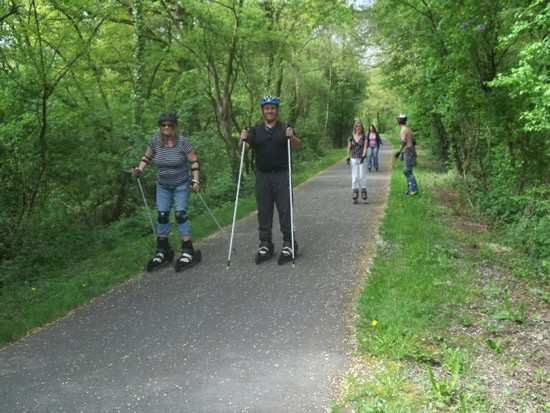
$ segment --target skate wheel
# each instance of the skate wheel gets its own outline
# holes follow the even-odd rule
[[[150,263],[146,264],[145,268],[146,272],[153,272],[157,270],[161,269],[170,263],[171,262],[163,262],[165,263],[157,264],[152,264]]]
[[[292,259],[291,257],[279,256],[278,261],[278,265],[283,265],[292,261]]]
[[[255,257],[255,264],[258,265],[272,258],[274,254],[274,252],[272,252],[261,257],[259,254],[256,254]]]

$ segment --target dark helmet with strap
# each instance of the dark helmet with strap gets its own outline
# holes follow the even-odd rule
[[[164,123],[168,122],[174,124],[175,126],[178,122],[177,114],[174,112],[161,112],[159,116],[158,123],[160,127],[163,123]]]

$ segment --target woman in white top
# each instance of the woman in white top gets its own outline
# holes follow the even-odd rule
[[[367,191],[366,172],[364,163],[367,147],[364,127],[361,121],[356,121],[354,125],[352,136],[349,140],[347,150],[347,164],[351,166],[352,182],[352,199],[354,203],[358,203],[359,193],[360,188],[363,201],[367,201]]]

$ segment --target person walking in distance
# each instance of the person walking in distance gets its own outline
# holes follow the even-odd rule
[[[407,116],[404,114],[400,114],[397,119],[398,124],[400,128],[400,150],[396,153],[396,157],[400,157],[403,163],[403,172],[407,181],[407,188],[406,195],[415,196],[418,194],[418,188],[416,180],[413,173],[413,168],[416,164],[417,153],[416,153],[415,142],[413,138],[412,130],[407,125]]]
[[[296,137],[292,127],[278,119],[280,102],[279,98],[271,96],[265,96],[260,101],[262,120],[253,127],[243,130],[240,137],[241,143],[249,146],[255,153],[255,164],[256,172],[255,191],[258,215],[259,239],[259,247],[256,253],[256,263],[262,262],[272,257],[274,253],[274,245],[272,239],[272,229],[274,206],[278,210],[280,228],[283,238],[283,242],[278,263],[282,264],[292,260],[292,248],[289,172],[287,146],[289,141],[292,150],[298,150],[301,146],[301,141]],[[298,247],[295,241],[294,248],[294,254],[296,255]]]
[[[367,138],[367,163],[368,171],[371,172],[373,168],[377,171],[379,170],[379,163],[378,161],[379,149],[382,144],[382,141],[378,132],[377,131],[375,125],[371,124]]]
[[[361,189],[361,197],[365,202],[367,199],[367,187],[366,174],[364,162],[366,155],[367,147],[367,143],[363,125],[361,121],[356,121],[353,130],[351,138],[349,140],[347,150],[347,164],[351,166],[352,186],[352,199],[353,203],[358,203],[359,192]]]

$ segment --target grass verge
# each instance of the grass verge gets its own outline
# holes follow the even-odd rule
[[[112,231],[105,233],[112,235],[114,239],[105,239],[106,244],[116,246],[69,267],[37,275],[32,281],[14,282],[4,286],[0,292],[0,345],[16,340],[34,329],[63,316],[69,311],[104,293],[119,284],[141,273],[145,262],[152,253],[154,240],[144,216],[137,216],[115,225]],[[297,165],[293,178],[294,185],[298,185],[310,177],[340,160],[346,155],[343,149],[331,150],[322,158],[312,161],[306,161]],[[191,211],[190,215],[193,226],[193,237],[197,241],[215,232],[217,228],[210,217],[201,209],[202,214]],[[231,223],[234,203],[227,203],[212,210],[222,225],[227,225]],[[254,196],[240,198],[238,216],[242,218],[256,209]],[[133,230],[125,234],[125,227],[139,225],[144,229],[141,237],[136,237]],[[178,245],[177,235],[173,234],[172,245]]]
[[[390,197],[381,227],[376,256],[356,306],[358,317],[356,328],[357,350],[347,377],[343,397],[333,408],[333,412],[411,412],[454,411],[467,412],[504,411],[544,411],[550,406],[545,398],[550,388],[547,365],[550,358],[548,347],[549,337],[539,334],[549,320],[547,278],[543,268],[522,255],[498,244],[498,235],[483,224],[469,219],[453,187],[454,177],[429,167],[414,169],[423,195],[413,198],[404,196],[406,182],[398,164],[392,176]],[[524,336],[531,334],[541,340],[534,347]],[[529,374],[524,382],[517,378],[519,371]]]

